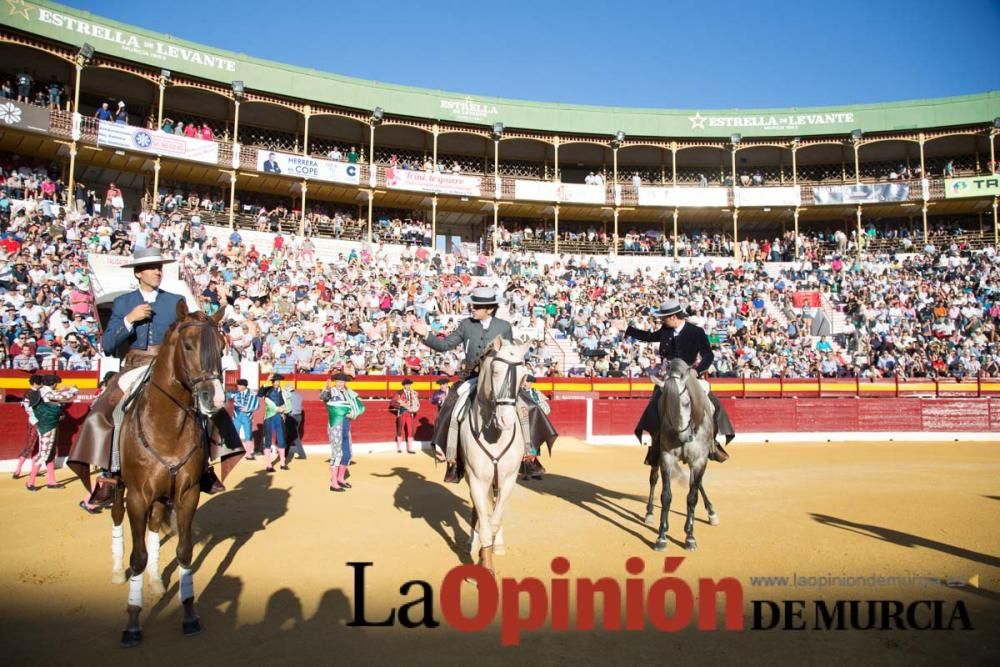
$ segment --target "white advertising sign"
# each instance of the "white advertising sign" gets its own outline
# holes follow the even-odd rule
[[[801,195],[799,186],[784,186],[780,187],[762,187],[750,188],[734,187],[734,201],[736,206],[741,207],[786,206],[798,206],[801,202]]]
[[[387,187],[408,190],[413,190],[422,192],[479,197],[481,192],[481,181],[479,177],[464,176],[456,174],[406,170],[390,167],[386,167],[385,172],[385,180]]]
[[[565,202],[587,204],[606,204],[606,199],[605,187],[599,185],[571,184],[549,181],[515,180],[515,199],[543,201]]]
[[[320,159],[302,155],[257,150],[257,170],[260,172],[290,176],[307,179],[356,185],[360,184],[360,170],[358,164]]]
[[[161,131],[104,121],[100,121],[98,131],[98,145],[200,162],[214,164],[218,163],[218,143],[211,141],[168,134]]]
[[[639,206],[682,207],[728,207],[728,193],[726,187],[663,187],[641,186],[638,192]]]

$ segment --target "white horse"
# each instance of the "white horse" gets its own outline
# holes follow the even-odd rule
[[[516,410],[517,396],[527,371],[523,363],[525,348],[499,338],[489,353],[481,359],[475,400],[470,407],[468,416],[460,422],[459,443],[463,453],[472,502],[474,506],[470,543],[473,556],[479,546],[479,564],[493,572],[493,555],[505,553],[502,530],[502,516],[517,481],[519,468],[524,455],[524,438]]]

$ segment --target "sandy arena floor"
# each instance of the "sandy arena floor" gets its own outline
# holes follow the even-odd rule
[[[450,629],[348,628],[356,596],[349,561],[370,561],[366,599],[369,619],[379,619],[404,602],[398,588],[409,579],[426,579],[439,591],[443,574],[457,563],[467,536],[468,488],[440,483],[444,471],[427,455],[361,455],[351,470],[354,489],[341,494],[328,493],[323,456],[295,462],[291,471],[265,475],[260,461],[241,463],[227,482],[230,492],[203,499],[196,522],[200,542],[195,547],[198,606],[205,631],[197,638],[181,637],[174,538],[167,538],[161,558],[168,581],[168,597],[154,602],[147,591],[143,647],[126,651],[116,647],[124,623],[127,587],[110,584],[110,515],[88,516],[76,507],[82,488],[75,481],[67,490],[26,493],[22,481],[0,480],[4,535],[0,550],[0,634],[5,664],[279,665],[296,664],[510,664],[660,664],[669,661],[752,664],[996,664],[1000,656],[1000,444],[996,443],[749,445],[732,447],[732,461],[711,467],[706,487],[722,521],[710,527],[699,510],[697,553],[683,552],[683,490],[675,487],[668,555],[687,556],[678,574],[696,586],[697,578],[735,576],[743,583],[747,615],[753,599],[936,599],[965,601],[974,631],[784,631],[700,632],[692,626],[681,632],[526,632],[518,648],[501,648],[498,628],[467,635]],[[518,486],[505,525],[508,554],[496,559],[499,577],[550,579],[549,561],[557,555],[570,558],[570,576],[626,578],[623,562],[632,555],[644,558],[648,583],[660,576],[662,556],[650,550],[656,532],[641,522],[648,482],[639,447],[594,447],[564,438],[545,462],[551,475]],[[806,575],[979,577],[979,587],[769,588],[751,586],[750,576]]]

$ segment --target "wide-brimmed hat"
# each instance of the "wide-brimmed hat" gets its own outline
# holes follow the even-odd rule
[[[662,302],[659,308],[655,308],[650,311],[650,315],[657,317],[666,317],[674,315],[682,317],[686,317],[686,311],[677,300],[669,299]]]
[[[413,380],[408,378],[401,381],[403,386],[411,385],[413,384]]]
[[[471,306],[476,307],[485,307],[500,306],[496,292],[493,288],[483,287],[478,287],[473,290],[468,300]]]
[[[332,379],[336,381],[344,381],[346,382],[351,380],[351,376],[346,373],[341,372],[333,375]]]
[[[444,378],[440,378],[435,382],[439,385],[445,385],[450,383],[451,379],[446,377]]]
[[[130,263],[122,265],[122,268],[134,268],[147,265],[156,264],[166,264],[175,262],[175,259],[163,257],[160,248],[143,248],[134,252],[132,260]]]

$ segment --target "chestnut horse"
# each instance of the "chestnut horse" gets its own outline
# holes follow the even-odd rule
[[[223,377],[221,364],[222,338],[218,326],[223,310],[210,317],[201,311],[190,312],[182,299],[177,305],[177,320],[165,334],[160,351],[150,367],[147,382],[137,391],[121,425],[120,456],[124,492],[119,485],[112,511],[114,525],[112,531],[113,581],[124,582],[122,522],[127,509],[132,539],[128,601],[128,624],[122,635],[122,647],[136,646],[143,640],[139,619],[143,604],[143,575],[149,564],[151,592],[162,595],[164,589],[159,574],[159,524],[172,508],[176,513],[180,597],[183,607],[182,629],[185,635],[198,634],[202,629],[195,609],[192,564],[192,525],[200,494],[199,482],[204,469],[210,416],[224,407]]]

